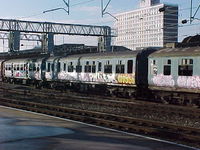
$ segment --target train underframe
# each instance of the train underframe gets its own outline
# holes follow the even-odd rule
[[[46,87],[61,90],[65,90],[70,89],[70,90],[82,93],[91,94],[95,94],[107,96],[114,96],[121,97],[132,98],[136,97],[136,86],[126,86],[114,85],[102,84],[104,83],[97,84],[85,82],[78,82],[60,81],[46,81],[42,84]]]
[[[200,91],[197,91],[193,90],[193,93],[191,89],[187,89],[175,88],[171,89],[169,88],[165,88],[159,87],[161,88],[155,87],[157,88],[150,88],[150,90],[153,96],[156,101],[168,104],[185,105],[196,105],[200,106]]]
[[[36,88],[40,88],[44,87],[49,88],[60,90],[62,91],[69,90],[82,93],[91,94],[96,94],[100,95],[116,97],[129,98],[133,98],[133,99],[137,98],[144,99],[150,101],[154,101],[168,104],[185,105],[196,105],[200,106],[200,91],[197,91],[185,89],[175,89],[159,87],[146,87],[126,86],[102,84],[94,84],[82,82],[57,81],[52,81],[32,80],[28,79],[12,78],[6,77],[8,78],[3,78],[3,81],[6,82],[14,84],[18,84],[31,85],[35,86]]]

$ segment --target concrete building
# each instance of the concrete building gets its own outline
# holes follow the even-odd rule
[[[115,38],[114,43],[116,45],[120,46],[124,46],[130,49],[135,50],[138,48],[149,47],[162,47],[167,43],[173,42],[177,42],[178,36],[178,6],[176,5],[160,4],[160,0],[140,0],[140,9],[135,10],[118,14],[116,14],[117,19],[114,25],[114,26],[117,30],[119,36]]]

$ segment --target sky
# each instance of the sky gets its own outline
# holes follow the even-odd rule
[[[16,19],[20,20],[41,21],[46,21],[63,23],[80,24],[103,25],[108,25],[112,27],[115,19],[108,15],[105,15],[103,18],[101,15],[101,0],[70,0],[70,12],[69,16],[64,10],[59,10],[46,13],[43,13],[43,11],[61,7],[66,9],[66,6],[62,0],[1,0],[0,11],[0,19]],[[190,0],[161,0],[161,3],[172,4],[177,4],[179,7],[179,33],[178,38],[180,42],[185,36],[195,35],[200,33],[200,20],[197,19],[192,22],[192,24],[186,23],[188,24],[181,24],[181,21],[185,19],[189,19],[190,13]],[[139,8],[139,0],[112,0],[107,9],[107,11],[113,15],[117,14],[122,12],[129,11]],[[82,43],[88,45],[97,45],[97,38],[91,37],[63,36],[55,36],[55,44],[57,45],[65,43]],[[0,39],[0,51],[7,51],[7,44],[6,40]],[[36,46],[36,42],[30,42],[20,41],[25,43],[23,49]],[[193,15],[200,3],[200,0],[193,0]],[[200,9],[195,17],[200,19]],[[109,0],[103,0],[105,6]]]

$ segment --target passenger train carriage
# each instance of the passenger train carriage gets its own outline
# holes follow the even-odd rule
[[[47,81],[57,81],[57,84],[66,84],[67,81],[71,86],[76,86],[76,88],[81,88],[88,89],[92,84],[92,89],[96,86],[100,88],[105,88],[105,86],[119,86],[117,87],[123,86],[136,87],[135,77],[136,69],[136,57],[138,52],[116,52],[112,53],[112,52],[101,53],[83,54],[71,55],[64,57],[54,57],[47,59],[46,64],[46,71],[45,76]],[[115,90],[118,90],[113,88],[114,89],[109,89],[111,93]]]
[[[167,102],[171,102],[174,101],[178,103],[191,103],[195,102],[199,103],[200,95],[200,47],[188,47],[184,48],[165,48],[160,50],[153,53],[149,56],[149,70],[148,81],[149,87],[157,98]]]
[[[14,82],[20,82],[26,84],[33,84],[38,87],[47,86],[47,87],[64,89],[67,88],[79,91],[96,92],[104,94],[114,95],[126,97],[146,97],[146,99],[153,99],[158,101],[162,101],[167,103],[196,104],[200,105],[200,46],[195,47],[181,48],[163,48],[158,50],[154,49],[146,49],[139,51],[104,52],[104,53],[73,54],[66,56],[62,56],[48,57],[48,56],[36,58],[25,58],[5,60],[0,60],[1,76],[0,77],[5,81],[13,83]]]
[[[115,52],[95,53],[70,55],[63,57],[49,57],[45,62],[46,69],[45,70],[45,83],[51,87],[64,87],[69,86],[80,90],[85,89],[91,88],[91,90],[95,88],[100,88],[106,90],[111,94],[115,93],[126,94],[130,95],[135,94],[137,85],[142,84],[147,85],[147,66],[148,68],[147,61],[147,57],[153,50],[145,50],[143,51],[137,51]],[[141,73],[140,77],[135,75]],[[138,67],[139,65],[144,67]],[[138,66],[135,65],[138,64]]]
[[[5,81],[12,82],[22,82],[26,84],[29,83],[38,83],[45,79],[44,78],[43,75],[44,74],[42,71],[44,67],[43,68],[42,63],[44,59],[45,58],[36,58],[38,59],[30,58],[22,58],[18,59],[11,59],[6,61],[2,63],[3,65],[3,76]]]

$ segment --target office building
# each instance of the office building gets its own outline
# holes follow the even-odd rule
[[[178,6],[176,5],[162,4],[161,5],[160,0],[141,0],[140,3],[140,8],[136,10],[131,11],[118,14],[114,15],[119,19],[115,22],[114,26],[117,30],[118,36],[114,39],[114,44],[120,46],[124,46],[132,50],[135,50],[139,48],[150,47],[163,47],[166,43],[177,42],[178,36]]]

